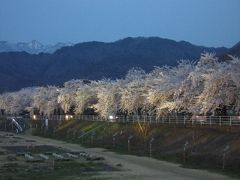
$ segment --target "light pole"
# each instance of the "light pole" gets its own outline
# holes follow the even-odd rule
[[[91,145],[93,145],[95,133],[95,132],[94,130],[91,134]]]
[[[222,162],[222,169],[225,169],[226,163],[226,156],[230,148],[230,146],[229,145],[225,146],[225,148],[223,149]]]
[[[130,135],[128,138],[128,152],[130,152],[131,148],[131,140],[133,137],[133,135]]]
[[[184,155],[184,164],[186,161],[187,151],[189,146],[189,142],[187,141],[186,141],[183,148],[184,153],[183,157]]]
[[[117,133],[114,133],[112,138],[113,142],[113,147],[117,146],[116,145],[116,137],[119,133],[120,132],[115,132]]]
[[[155,139],[152,137],[149,143],[149,156],[152,157],[152,143],[153,143]]]

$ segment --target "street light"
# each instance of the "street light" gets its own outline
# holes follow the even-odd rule
[[[65,119],[68,120],[73,119],[73,115],[65,115]]]
[[[65,118],[67,121],[69,119],[69,115],[66,115]]]
[[[113,120],[114,118],[113,114],[112,116],[111,114],[109,117],[110,120]]]

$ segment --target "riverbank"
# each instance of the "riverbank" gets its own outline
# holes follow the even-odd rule
[[[160,126],[145,124],[122,124],[102,122],[94,122],[76,121],[72,120],[62,124],[53,132],[42,130],[36,130],[33,134],[48,137],[64,140],[68,142],[80,144],[86,147],[101,147],[123,154],[132,154],[140,156],[145,156],[181,164],[182,167],[198,169],[204,169],[210,171],[226,174],[232,177],[240,177],[240,138],[238,131],[230,131],[227,129],[214,129],[195,127],[186,127]]]
[[[52,174],[51,168],[47,168],[43,169],[33,168],[37,166],[37,162],[30,167],[36,170],[40,176],[34,176],[35,179],[68,179],[105,180],[111,179],[118,180],[154,180],[163,179],[186,180],[214,180],[212,179],[224,180],[228,179],[233,180],[235,179],[220,174],[206,171],[202,170],[183,168],[179,164],[162,161],[147,157],[141,157],[133,155],[125,155],[117,153],[112,152],[102,148],[89,148],[83,147],[78,144],[70,143],[63,141],[36,136],[32,136],[28,134],[20,134],[18,135],[14,135],[14,139],[19,143],[19,140],[25,143],[32,143],[36,145],[43,145],[48,146],[55,147],[62,150],[74,152],[86,152],[94,156],[98,156],[104,158],[103,162],[109,166],[117,170],[97,171],[96,170],[91,173],[87,173],[81,174],[82,170],[87,166],[75,166],[70,160],[69,164],[74,166],[64,168],[65,165],[68,165],[68,162],[64,163],[60,167],[56,163],[56,172],[55,177],[51,176]],[[15,171],[8,172],[13,174],[10,179],[25,179],[21,176],[16,176],[20,173]],[[29,177],[29,171],[25,171],[26,169],[22,172],[25,174],[25,177]],[[41,170],[42,170],[51,172],[41,173]],[[0,132],[0,137],[5,134],[5,133]],[[0,144],[0,146],[5,146],[5,144]],[[20,167],[15,167],[16,170]],[[49,163],[50,167],[53,165]],[[73,168],[71,171],[71,167]]]

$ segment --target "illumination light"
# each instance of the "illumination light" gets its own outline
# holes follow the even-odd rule
[[[36,115],[33,115],[33,119],[36,120]]]
[[[109,117],[110,120],[113,120],[114,118],[113,114],[112,116],[111,114]]]
[[[65,115],[65,119],[68,120],[73,119],[73,115]]]
[[[68,114],[67,116],[66,114],[65,119],[68,120],[69,118]]]

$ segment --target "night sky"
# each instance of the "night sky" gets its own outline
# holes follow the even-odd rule
[[[12,42],[27,42],[34,39],[46,44],[51,44],[59,42],[77,42],[92,41],[92,40],[109,42],[128,37],[147,36],[157,36],[177,40],[184,40],[195,44],[207,46],[223,46],[230,47],[240,40],[240,0],[0,0],[0,40],[4,40]]]

